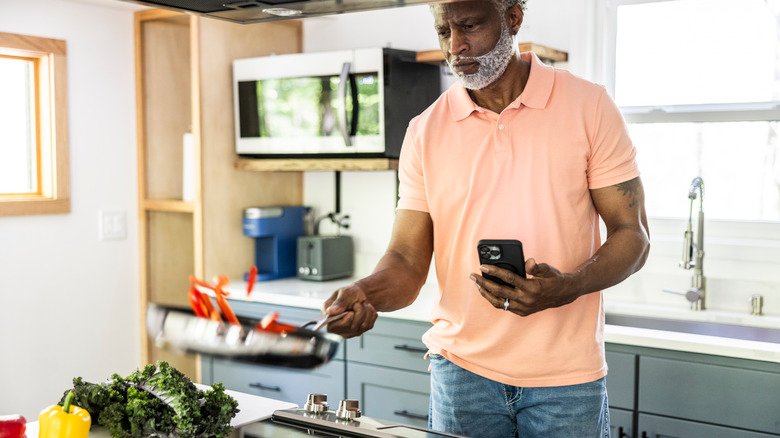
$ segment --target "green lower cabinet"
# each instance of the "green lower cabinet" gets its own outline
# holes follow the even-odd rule
[[[328,395],[329,402],[334,409],[338,406],[338,402],[346,397],[344,392],[345,384],[345,363],[340,360],[335,360],[313,370],[302,370],[258,365],[207,357],[203,357],[202,371],[204,383],[209,384],[216,382],[222,382],[227,389],[288,402],[303,406],[309,393],[323,393]]]
[[[610,437],[615,438],[630,438],[634,437],[633,418],[633,412],[621,409],[611,408],[609,409],[610,421]]]
[[[780,364],[776,363],[624,345],[608,344],[606,354],[609,370],[607,381],[611,421],[611,436],[621,438],[749,438],[780,437]],[[638,418],[637,424],[631,423],[634,417]]]
[[[347,392],[348,398],[359,400],[363,414],[376,419],[419,427],[428,428],[428,419],[430,380],[429,374],[424,372],[416,372],[371,365],[350,362],[347,366]]]
[[[644,414],[640,414],[638,422],[639,438],[768,438],[777,437],[777,435],[761,433],[726,427],[670,418]]]

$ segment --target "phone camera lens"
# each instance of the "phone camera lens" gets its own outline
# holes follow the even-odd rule
[[[479,249],[480,254],[486,255],[490,253],[490,249],[486,246],[480,246]]]
[[[491,252],[490,250],[490,255],[494,256],[498,256],[500,255],[500,251],[498,250],[492,250]]]

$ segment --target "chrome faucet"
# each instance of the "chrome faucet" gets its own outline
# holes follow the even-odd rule
[[[685,292],[664,289],[664,292],[682,295],[691,303],[691,310],[697,311],[705,309],[705,278],[703,273],[704,245],[704,216],[703,207],[704,185],[703,181],[701,177],[695,177],[692,182],[689,189],[688,197],[690,201],[689,213],[689,217],[684,235],[684,242],[682,258],[679,264],[681,268],[688,270],[694,268],[694,274],[692,280],[692,287]],[[699,206],[697,226],[697,230],[694,243],[694,233],[692,229],[692,219],[693,205],[698,196],[699,202]]]

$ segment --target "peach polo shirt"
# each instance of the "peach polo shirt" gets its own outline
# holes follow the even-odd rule
[[[433,308],[432,327],[422,338],[431,353],[438,353],[465,369],[498,382],[516,386],[560,386],[590,382],[606,375],[603,341],[604,316],[601,292],[584,295],[571,304],[523,317],[495,308],[481,296],[468,274],[480,272],[476,246],[479,239],[516,239],[522,241],[526,257],[570,273],[600,247],[599,220],[588,190],[617,184],[639,176],[634,149],[618,109],[602,87],[541,63],[532,53],[521,53],[523,60],[531,62],[530,78],[522,94],[500,114],[476,106],[461,84],[455,84],[425,111],[410,122],[401,152],[399,172],[399,208],[430,213],[434,231],[434,259],[439,288]]]

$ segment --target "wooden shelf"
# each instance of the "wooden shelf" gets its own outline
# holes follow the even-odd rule
[[[265,172],[266,171],[361,171],[398,170],[398,159],[385,159],[381,158],[373,159],[366,159],[362,158],[354,159],[341,158],[327,159],[251,159],[241,158],[236,160],[235,167],[240,170]]]
[[[536,54],[542,61],[551,62],[564,62],[568,61],[568,53],[560,50],[555,49],[531,42],[522,42],[518,44],[519,50],[523,52],[530,51]],[[417,52],[416,60],[419,62],[425,62],[436,63],[445,61],[442,51],[438,49],[435,50],[430,50]]]
[[[194,211],[194,202],[171,199],[147,199],[143,201],[143,209],[146,211],[170,212],[193,213]]]

